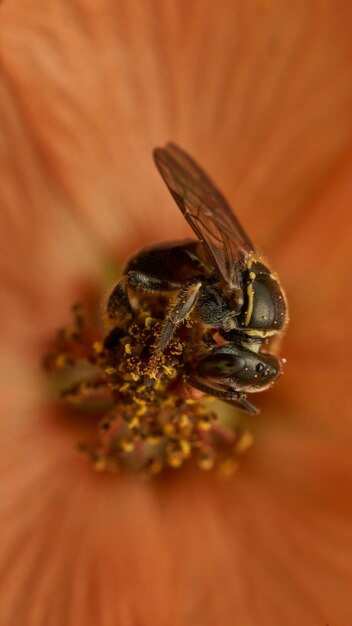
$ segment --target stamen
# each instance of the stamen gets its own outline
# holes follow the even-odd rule
[[[197,400],[186,397],[187,373],[194,369],[202,340],[199,334],[199,326],[189,318],[175,332],[164,352],[153,355],[160,334],[164,307],[160,304],[160,318],[157,306],[151,311],[148,303],[142,304],[139,311],[128,315],[122,310],[119,316],[109,320],[110,327],[106,332],[97,328],[81,305],[73,305],[73,327],[59,330],[52,350],[45,359],[45,367],[58,382],[63,403],[89,412],[90,419],[96,410],[95,428],[92,441],[78,444],[78,451],[90,461],[97,471],[117,472],[128,470],[152,477],[167,468],[177,468],[193,462],[203,470],[216,469],[222,477],[230,475],[238,466],[238,458],[251,443],[251,436],[245,429],[222,423],[222,419],[212,409],[207,395]],[[204,337],[204,351],[207,351],[207,338]],[[153,358],[153,367],[149,366]]]

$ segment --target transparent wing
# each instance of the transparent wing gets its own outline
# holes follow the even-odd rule
[[[229,288],[240,288],[240,271],[239,264],[246,254],[254,251],[253,245],[232,211],[228,203],[224,197],[211,181],[207,175],[194,161],[190,156],[174,144],[168,143],[165,148],[158,148],[154,150],[154,159],[160,173],[176,202],[190,225],[208,253],[209,259],[219,276]]]

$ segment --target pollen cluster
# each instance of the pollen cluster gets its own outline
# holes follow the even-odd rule
[[[73,306],[73,326],[59,331],[50,353],[45,359],[45,367],[59,383],[61,401],[97,417],[91,441],[80,442],[78,448],[82,455],[90,460],[96,470],[112,472],[127,470],[146,476],[154,475],[167,468],[179,468],[186,463],[194,463],[203,470],[215,469],[222,475],[231,475],[237,466],[239,456],[251,443],[251,436],[242,426],[222,424],[222,419],[211,407],[212,399],[207,396],[192,400],[187,385],[187,375],[195,365],[194,345],[199,343],[197,325],[188,320],[176,332],[164,352],[157,359],[153,358],[153,349],[161,328],[161,318],[152,316],[147,304],[136,313],[127,316],[124,312],[108,324],[107,330],[97,329],[81,305]]]

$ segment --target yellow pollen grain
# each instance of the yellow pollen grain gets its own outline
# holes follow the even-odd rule
[[[67,362],[67,355],[63,354],[58,354],[55,359],[55,366],[58,368],[62,368],[66,366]]]
[[[182,353],[183,351],[183,347],[181,343],[179,342],[173,345],[171,350],[170,351],[171,354],[176,356]]]
[[[175,377],[177,373],[175,368],[166,366],[167,365],[164,365],[162,366],[165,373],[169,378],[173,378]]]
[[[185,428],[189,426],[190,425],[190,421],[188,415],[184,413],[185,414],[181,414],[179,420],[179,424],[181,428]]]
[[[237,453],[241,454],[245,452],[252,446],[254,439],[253,435],[248,431],[246,431],[235,445],[235,449]]]
[[[126,343],[125,346],[125,353],[127,354],[131,354],[131,345],[130,343]]]
[[[134,445],[132,441],[126,439],[122,439],[120,442],[120,445],[123,451],[129,453],[133,451],[134,447]]]
[[[159,473],[162,470],[163,466],[161,461],[157,459],[154,459],[150,464],[148,468],[148,473],[151,475],[155,475]]]
[[[140,422],[137,416],[135,414],[130,421],[128,423],[128,428],[137,428],[138,425],[139,427]]]
[[[140,376],[139,374],[132,372],[130,373],[125,375],[124,378],[126,380],[131,380],[135,382],[137,382],[139,380]]]
[[[119,388],[119,391],[122,393],[126,393],[124,392],[128,391],[129,387],[130,387],[130,383],[128,382],[127,381],[124,385]]]
[[[175,433],[175,429],[174,425],[170,423],[167,423],[163,425],[163,431],[166,436],[170,436],[174,434]]]
[[[128,423],[128,427],[131,429],[139,426],[140,424],[139,418],[136,416],[134,416]]]
[[[200,418],[197,422],[197,425],[199,429],[205,431],[209,431],[211,428],[211,423],[209,420]]]
[[[152,326],[153,322],[153,318],[148,316],[148,317],[145,318],[145,327],[148,329],[146,330],[150,330]]]
[[[105,470],[107,466],[106,459],[103,457],[99,457],[94,463],[94,468],[95,470],[100,472]]]
[[[148,444],[152,445],[156,445],[160,443],[161,439],[159,436],[153,435],[149,435],[146,440]]]
[[[182,464],[184,459],[182,454],[179,452],[171,452],[173,453],[169,453],[167,458],[169,466],[176,468],[180,467]]]
[[[179,442],[183,456],[186,458],[190,456],[191,451],[191,447],[190,442],[185,439],[181,439]]]
[[[250,271],[249,276],[252,281],[255,280],[256,276],[255,272],[251,272]]]
[[[202,457],[197,460],[197,465],[201,468],[199,469],[205,470],[207,471],[212,469],[214,466],[214,460],[210,457]]]
[[[220,464],[218,469],[218,473],[220,477],[225,478],[231,477],[236,471],[238,468],[238,462],[234,459],[227,459]]]
[[[169,407],[174,405],[175,401],[173,397],[170,394],[170,396],[166,398],[163,402],[163,406],[165,407]]]

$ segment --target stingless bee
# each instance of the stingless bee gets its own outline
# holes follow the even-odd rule
[[[131,312],[133,295],[146,293],[150,296],[164,294],[169,298],[152,358],[153,362],[164,352],[179,326],[191,317],[199,327],[202,346],[201,359],[187,373],[188,383],[199,390],[222,399],[250,413],[257,413],[258,409],[247,400],[247,394],[267,389],[279,376],[282,368],[281,361],[269,351],[271,342],[285,327],[287,320],[286,300],[277,277],[258,256],[253,245],[224,197],[194,160],[176,145],[170,143],[154,150],[155,163],[170,192],[198,239],[156,245],[143,250],[130,259],[119,282],[110,295],[107,306],[108,317],[113,318],[122,307]],[[204,341],[208,347],[204,357]]]

